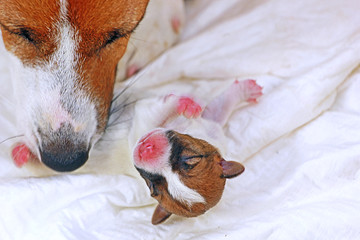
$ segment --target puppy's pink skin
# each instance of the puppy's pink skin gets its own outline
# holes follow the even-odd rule
[[[139,141],[134,151],[134,160],[136,164],[136,165],[140,165],[145,164],[149,166],[155,166],[161,157],[164,155],[168,145],[168,140],[164,135],[163,133],[157,130],[151,132],[145,136],[141,139]]]

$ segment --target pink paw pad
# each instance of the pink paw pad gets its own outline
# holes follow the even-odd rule
[[[257,103],[257,99],[263,95],[262,90],[263,88],[257,84],[255,80],[249,79],[241,82],[244,84],[244,91],[246,94],[246,101],[250,103]],[[235,84],[239,84],[240,83],[237,79],[235,82]]]
[[[130,65],[127,69],[126,74],[127,79],[128,78],[136,74],[140,69],[136,64],[134,64]]]
[[[177,17],[173,17],[171,20],[171,25],[173,30],[177,35],[180,31],[181,25],[181,22],[179,18]]]
[[[29,149],[25,144],[17,144],[13,149],[11,155],[12,153],[12,157],[16,166],[20,168],[21,167],[26,163],[27,163],[30,158],[32,154]]]
[[[192,99],[188,97],[180,97],[178,101],[177,109],[177,113],[180,115],[184,115],[187,118],[194,118],[199,117],[202,111],[202,110],[201,106]]]

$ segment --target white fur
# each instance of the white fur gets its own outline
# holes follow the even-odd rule
[[[168,186],[168,190],[171,196],[175,199],[190,206],[195,203],[204,203],[206,202],[204,198],[196,191],[186,186],[180,179],[178,174],[171,171],[171,168],[167,168],[163,169],[162,174],[165,178],[167,180]]]
[[[18,100],[17,114],[19,128],[25,133],[25,143],[34,151],[38,151],[38,146],[43,142],[38,132],[39,127],[44,134],[50,134],[58,129],[62,123],[67,123],[71,124],[76,132],[80,133],[82,140],[86,140],[89,143],[96,130],[96,115],[95,106],[85,92],[81,91],[77,85],[79,78],[78,74],[75,69],[79,67],[79,59],[76,53],[77,47],[80,40],[75,30],[66,19],[67,11],[67,1],[61,0],[60,19],[54,23],[59,33],[57,37],[57,48],[48,62],[44,61],[37,62],[34,66],[23,65],[17,57],[11,56],[14,61],[13,68],[14,87]],[[64,105],[67,106],[65,110]]]

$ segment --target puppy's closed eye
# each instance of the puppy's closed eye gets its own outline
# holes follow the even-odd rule
[[[182,166],[183,166],[185,170],[189,170],[194,168],[202,159],[205,156],[201,155],[196,155],[194,156],[182,156],[181,158]]]

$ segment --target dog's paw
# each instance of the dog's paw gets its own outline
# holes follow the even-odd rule
[[[191,98],[187,97],[180,97],[178,100],[177,109],[176,109],[178,114],[180,115],[184,115],[187,118],[194,118],[199,117],[202,111],[202,107]]]
[[[14,162],[16,166],[20,168],[21,167],[28,162],[32,154],[28,147],[24,144],[17,144],[13,149],[11,154]]]

